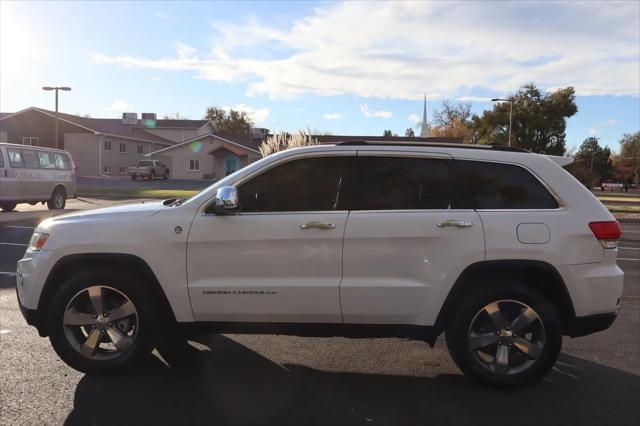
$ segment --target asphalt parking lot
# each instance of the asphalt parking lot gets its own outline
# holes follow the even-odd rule
[[[637,425],[640,417],[640,223],[624,223],[618,263],[625,272],[625,289],[619,318],[609,330],[579,339],[565,339],[560,361],[544,380],[523,389],[506,391],[484,388],[463,377],[450,359],[441,337],[433,350],[421,342],[398,339],[303,338],[283,336],[260,336],[213,335],[194,340],[191,363],[188,367],[173,368],[154,354],[140,369],[121,376],[85,375],[72,370],[59,360],[48,342],[24,322],[17,305],[14,286],[15,261],[21,257],[34,226],[51,212],[36,206],[19,208],[20,212],[0,214],[0,424],[277,424],[422,424],[488,424]],[[108,201],[84,199],[69,202],[70,209],[84,209],[112,203]]]

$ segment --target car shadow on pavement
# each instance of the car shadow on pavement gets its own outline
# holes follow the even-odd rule
[[[433,378],[321,371],[298,365],[279,365],[227,337],[214,335],[198,339],[208,350],[194,350],[187,358],[188,368],[170,368],[157,357],[152,356],[135,372],[119,376],[85,375],[76,388],[73,412],[67,418],[66,424],[110,425],[115,424],[245,424],[304,425],[347,424],[437,424],[511,425],[516,424],[605,424],[614,425],[637,424],[639,413],[640,377],[567,355],[562,355],[558,364],[545,379],[528,387],[514,390],[503,390],[484,387],[460,375],[444,375]]]

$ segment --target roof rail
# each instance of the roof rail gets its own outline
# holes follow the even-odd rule
[[[334,145],[345,146],[403,146],[426,147],[438,147],[464,149],[486,149],[496,151],[519,152],[527,153],[531,151],[525,149],[516,147],[511,147],[499,145],[474,145],[468,144],[446,143],[413,142],[392,142],[394,141],[384,142],[359,140],[357,141],[350,141],[338,142]]]

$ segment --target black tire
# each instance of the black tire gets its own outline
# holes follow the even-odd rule
[[[66,193],[65,189],[61,187],[56,187],[53,192],[50,199],[47,201],[47,205],[50,210],[55,210],[64,209],[66,202]]]
[[[131,180],[136,181],[137,181],[137,179],[136,175],[131,175]]]
[[[164,175],[164,180],[168,180],[169,179],[170,171],[167,169]]]
[[[149,180],[152,181],[155,179],[155,171],[153,170],[151,170],[149,176]]]
[[[109,373],[122,371],[130,368],[138,362],[148,356],[153,349],[160,329],[159,321],[160,317],[155,307],[154,299],[141,284],[145,280],[132,273],[123,273],[106,269],[79,272],[69,278],[58,287],[46,312],[46,319],[47,329],[52,346],[62,360],[76,370],[87,373]],[[78,348],[74,348],[68,336],[71,332],[63,323],[66,308],[76,295],[81,294],[84,290],[97,284],[116,290],[129,299],[134,305],[136,312],[135,333],[131,343],[126,350],[112,358],[104,359],[94,359],[100,354],[94,353],[90,358],[80,353]],[[105,333],[102,342],[109,344],[109,336]]]
[[[500,387],[511,387],[520,386],[539,379],[548,373],[557,360],[562,344],[562,324],[553,304],[529,286],[516,279],[499,282],[477,283],[474,289],[465,293],[455,304],[453,311],[449,313],[446,326],[446,343],[453,360],[464,374],[488,385]],[[471,327],[484,319],[479,316],[488,314],[482,309],[497,301],[501,301],[498,305],[506,308],[523,306],[530,307],[537,315],[538,319],[531,322],[531,327],[537,326],[537,330],[528,329],[528,335],[524,334],[527,329],[517,333],[513,330],[497,332],[493,364],[489,363],[493,347],[488,345],[476,350],[472,349],[470,341]],[[533,358],[526,355],[519,349],[520,343],[516,344],[516,339],[521,339],[531,336],[531,340],[535,340],[537,335],[542,335],[544,343],[541,348],[536,345],[537,356]],[[520,371],[515,367],[504,373],[492,371],[498,359],[498,350],[508,351],[507,364],[510,368],[513,361],[524,360]],[[504,318],[510,321],[509,312],[504,312]],[[483,357],[485,349],[488,353],[489,362]],[[488,323],[494,326],[490,316],[486,316]],[[485,335],[490,336],[493,331],[488,331]],[[501,330],[510,330],[509,325]]]
[[[17,205],[17,203],[13,202],[4,202],[0,203],[0,209],[5,212],[9,212],[13,210],[14,210]]]

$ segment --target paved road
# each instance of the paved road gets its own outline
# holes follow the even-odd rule
[[[16,303],[13,276],[0,275],[0,424],[188,424],[426,424],[492,424],[636,425],[640,419],[640,225],[624,223],[624,239],[621,244],[619,264],[626,272],[623,304],[619,318],[609,331],[578,339],[566,339],[560,360],[554,369],[543,381],[519,390],[503,391],[484,388],[463,377],[449,358],[441,338],[433,350],[423,343],[399,339],[302,338],[283,336],[207,336],[192,342],[193,358],[188,368],[171,368],[155,354],[138,370],[122,376],[97,376],[81,374],[69,368],[57,358],[49,343],[24,323]],[[0,214],[0,243],[26,244],[34,224],[49,211],[34,217],[11,213],[11,221]],[[25,246],[0,244],[0,271],[11,273]],[[94,207],[80,202],[75,208]]]

